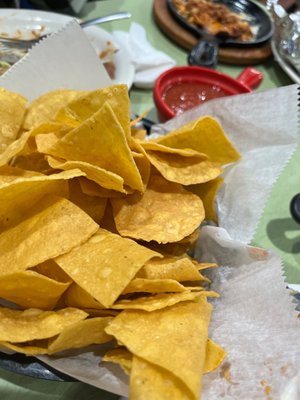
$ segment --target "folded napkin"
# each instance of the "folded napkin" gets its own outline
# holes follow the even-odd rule
[[[131,61],[131,62],[135,69],[135,74],[133,83],[136,87],[145,88],[152,88],[157,77],[163,72],[176,64],[175,60],[163,52],[156,49],[148,42],[145,29],[140,25],[136,23],[132,23],[129,32],[119,31],[114,31],[113,36],[117,43],[116,44],[127,52]]]

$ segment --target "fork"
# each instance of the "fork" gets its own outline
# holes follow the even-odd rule
[[[50,34],[51,32],[32,39],[23,39],[4,37],[0,37],[0,44],[7,48],[13,48],[21,50],[26,51],[35,44]],[[89,26],[102,23],[107,22],[129,18],[132,16],[129,12],[120,12],[107,15],[81,22],[79,23],[82,28]]]

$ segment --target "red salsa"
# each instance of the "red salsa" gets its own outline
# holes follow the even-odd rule
[[[179,114],[200,104],[208,100],[229,95],[224,91],[217,85],[212,85],[204,83],[199,84],[197,83],[179,83],[175,85],[168,88],[163,95],[163,99],[172,111]]]

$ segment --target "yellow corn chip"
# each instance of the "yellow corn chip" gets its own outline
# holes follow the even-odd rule
[[[150,162],[168,181],[180,183],[184,185],[198,184],[210,181],[218,176],[223,172],[220,166],[205,159],[203,161],[202,157],[187,157],[176,154],[170,154],[157,151],[147,151],[146,153]]]
[[[224,165],[236,161],[240,158],[240,154],[226,136],[222,128],[216,120],[209,116],[205,116],[197,120],[193,121],[170,133],[155,140],[158,143],[171,147],[184,149],[189,148],[208,155],[209,159],[214,162]]]
[[[25,146],[27,141],[30,136],[30,132],[24,132],[19,138],[12,142],[8,144],[6,148],[1,152],[0,157],[0,166],[2,166],[6,164],[15,156],[22,151]]]
[[[67,104],[79,96],[81,96],[83,92],[65,89],[60,89],[51,91],[44,94],[39,97],[30,104],[28,111],[25,118],[24,124],[24,128],[27,130],[32,129],[43,123],[53,121],[56,114],[59,109]]]
[[[201,297],[197,302],[182,302],[171,307],[166,308],[150,312],[131,310],[126,310],[116,316],[106,329],[107,333],[115,337],[118,342],[127,347],[130,352],[143,359],[166,370],[180,380],[186,391],[194,400],[198,400],[201,387],[202,375],[204,366],[209,324],[211,309],[211,305],[207,302],[205,297]]]
[[[78,170],[73,170],[47,176],[42,175],[32,176],[21,176],[17,179],[5,183],[0,186],[0,196],[1,200],[0,205],[0,232],[21,221],[25,218],[25,214],[32,211],[35,204],[45,196],[56,195],[64,197],[68,197],[68,180],[75,177],[82,175],[82,172]]]
[[[215,209],[215,203],[214,205],[216,195],[224,180],[223,178],[219,177],[210,181],[202,184],[189,186],[188,189],[199,196],[203,202],[205,210],[205,215],[206,219],[217,223],[217,215]]]
[[[93,196],[93,197],[86,194],[82,192],[80,184],[76,179],[69,180],[69,199],[75,204],[88,214],[98,225],[102,219],[104,215],[107,203],[107,199]]]
[[[144,247],[139,245],[132,240],[126,239],[99,228],[98,232],[82,245],[77,247],[55,260],[62,269],[80,286],[98,301],[106,307],[110,307],[122,292],[138,271],[148,260],[156,256],[160,257],[160,255]]]
[[[152,279],[134,278],[127,286],[123,291],[122,294],[135,293],[141,292],[154,293],[182,292],[186,290],[186,288],[175,280],[171,279]]]
[[[67,308],[56,311],[44,311],[32,308],[24,311],[17,310],[0,307],[0,341],[6,341],[16,343],[25,342],[38,339],[44,339],[52,337],[60,333],[67,327],[86,318],[88,314],[81,310],[73,308]]]
[[[50,341],[48,352],[49,354],[53,354],[59,352],[69,349],[73,349],[82,348],[94,344],[100,344],[108,342],[112,340],[112,336],[105,333],[105,329],[109,323],[114,318],[110,317],[97,317],[95,318],[87,319],[79,321],[65,328],[58,336],[58,337]]]
[[[200,224],[204,218],[204,209],[201,200],[195,195],[185,190],[181,185],[169,182],[158,175],[152,175],[144,194],[138,194],[129,195],[123,198],[115,198],[111,199],[114,217],[117,229],[121,235],[146,241],[154,241],[161,243],[175,242],[180,240],[193,232]]]
[[[3,249],[0,255],[0,276],[7,275],[7,266],[9,266],[10,273],[25,270],[47,260],[68,252],[74,247],[84,242],[98,229],[98,225],[85,213],[82,210],[66,199],[53,197],[49,197],[44,199],[32,210],[32,214],[17,225],[5,231],[0,234],[0,248]]]
[[[129,375],[132,367],[132,359],[133,357],[131,353],[124,347],[117,347],[105,353],[106,354],[102,357],[102,361],[110,362],[115,363],[121,366],[125,373]]]
[[[37,265],[30,269],[31,270],[45,276],[58,282],[68,283],[72,283],[72,279],[56,264],[54,260],[51,259]]]
[[[205,278],[201,275],[191,259],[187,256],[182,257],[170,256],[166,256],[162,259],[152,260],[148,261],[138,273],[137,277],[141,278],[150,279],[170,279],[175,280],[179,282],[188,281],[195,281],[204,280]]]
[[[1,341],[0,344],[0,348],[2,347],[6,350],[11,350],[15,352],[23,353],[29,356],[47,354],[48,352],[48,341],[47,339],[45,340],[38,340],[33,342],[37,342],[33,344],[32,345],[32,341],[30,341],[31,344],[14,344],[7,342]]]
[[[102,89],[98,89],[84,94],[59,110],[56,115],[56,121],[65,124],[70,125],[74,127],[78,126],[83,122],[88,119],[94,114],[98,112],[105,102],[107,102],[113,110],[125,132],[125,137],[130,137],[130,104],[127,85],[123,84],[117,84]]]
[[[211,372],[217,368],[222,362],[226,356],[227,354],[223,348],[216,343],[210,339],[208,339],[207,343],[205,360],[204,369],[204,373],[208,373]]]
[[[39,151],[69,161],[80,161],[89,163],[114,173],[122,177],[125,183],[134,189],[142,191],[143,187],[142,180],[125,137],[124,128],[120,123],[111,107],[108,103],[104,103],[104,105],[94,114],[80,125],[72,130],[61,139],[52,134],[46,134],[49,138],[48,142],[45,142],[45,135],[36,136],[37,147]]]
[[[85,290],[75,283],[72,283],[70,287],[67,290],[64,295],[64,300],[65,304],[69,307],[73,307],[83,309],[87,309],[100,310],[104,309],[104,306],[94,299],[92,295],[91,295]]]
[[[47,160],[50,166],[55,169],[70,170],[78,169],[82,171],[87,178],[93,181],[101,187],[121,192],[125,192],[123,185],[125,180],[120,176],[116,174],[104,169],[82,161],[65,161],[58,160],[53,157],[47,157]]]
[[[2,153],[14,140],[18,138],[23,121],[26,109],[27,103],[26,98],[19,94],[7,90],[3,88],[0,88],[0,119],[1,123],[0,132],[0,153]]]
[[[39,274],[33,271],[22,271],[18,272],[10,273],[6,275],[0,276],[0,297],[15,303],[23,308],[38,308],[44,310],[49,310],[53,309],[61,295],[68,287],[70,283],[65,283],[59,282]]]
[[[111,306],[112,309],[121,310],[142,310],[150,312],[168,307],[181,302],[190,301],[197,301],[201,297],[209,296],[218,297],[218,295],[214,292],[209,292],[203,291],[199,292],[192,292],[187,290],[183,292],[168,294],[163,293],[157,294],[151,296],[141,297],[134,299],[125,299],[119,300]]]

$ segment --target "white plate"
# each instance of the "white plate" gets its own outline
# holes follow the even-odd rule
[[[0,9],[0,36],[19,37],[23,39],[28,39],[48,33],[57,31],[72,19],[72,17],[61,14],[36,10],[14,9]],[[115,77],[112,83],[126,83],[130,89],[133,82],[134,72],[134,68],[130,61],[129,55],[125,49],[120,48],[114,55]],[[117,49],[118,47],[114,42],[113,36],[108,32],[97,26],[84,27],[84,31],[98,55],[102,51],[106,49],[109,42],[113,44]]]

